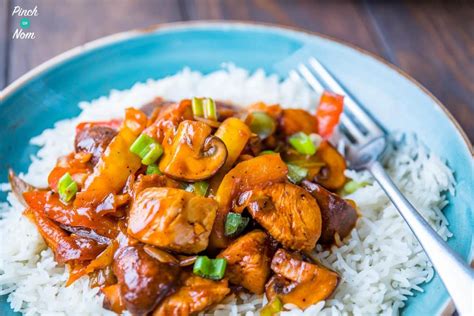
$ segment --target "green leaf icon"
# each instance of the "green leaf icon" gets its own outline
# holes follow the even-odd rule
[[[28,29],[30,26],[30,20],[27,18],[22,18],[20,21],[20,27],[24,29]]]

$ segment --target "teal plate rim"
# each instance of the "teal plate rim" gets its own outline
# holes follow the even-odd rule
[[[67,61],[86,52],[112,44],[128,40],[148,34],[158,33],[166,30],[170,31],[175,30],[208,28],[212,27],[222,29],[231,29],[235,30],[250,29],[271,30],[293,35],[313,37],[318,37],[345,46],[379,62],[397,73],[406,79],[419,89],[433,101],[435,106],[442,111],[454,127],[461,139],[463,139],[463,144],[472,157],[474,157],[474,149],[469,139],[457,121],[447,109],[431,92],[415,79],[399,68],[377,55],[348,42],[320,33],[299,28],[268,23],[242,21],[236,20],[231,21],[215,20],[202,20],[198,21],[176,22],[156,24],[145,28],[140,28],[113,34],[91,41],[66,51],[42,63],[21,76],[3,89],[0,94],[2,101],[32,80],[39,76],[51,68],[58,66]],[[447,296],[446,300],[439,311],[438,315],[452,315],[455,309],[452,301]],[[471,265],[474,265],[474,253],[471,253]]]

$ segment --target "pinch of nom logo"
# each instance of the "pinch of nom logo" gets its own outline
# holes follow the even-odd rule
[[[38,9],[36,5],[33,9],[25,9],[19,6],[15,6],[12,12],[12,16],[16,16],[21,17],[18,25],[13,33],[12,38],[15,39],[36,39],[35,32],[31,31],[26,31],[31,27],[31,22],[30,18],[38,15]]]

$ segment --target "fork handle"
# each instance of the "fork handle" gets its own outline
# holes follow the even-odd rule
[[[443,282],[453,300],[459,314],[463,316],[466,315],[473,315],[472,297],[474,289],[474,272],[463,260],[459,255],[449,248],[447,244],[426,221],[407,199],[399,190],[378,161],[375,161],[368,166],[368,169],[380,185],[399,212],[405,220],[425,251]]]

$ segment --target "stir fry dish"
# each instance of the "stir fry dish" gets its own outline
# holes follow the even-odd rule
[[[288,302],[303,309],[331,296],[339,283],[339,275],[315,260],[314,251],[316,244],[328,247],[340,245],[340,241],[349,235],[358,218],[355,204],[339,195],[348,181],[344,174],[346,167],[345,160],[329,141],[342,113],[342,96],[325,93],[315,114],[299,109],[284,109],[278,105],[257,103],[244,108],[206,98],[196,98],[173,102],[158,98],[139,109],[127,108],[124,118],[103,122],[83,122],[77,126],[73,152],[59,159],[49,175],[47,188],[34,188],[9,171],[12,189],[25,206],[24,215],[34,224],[59,263],[67,265],[70,273],[66,286],[87,275],[91,287],[99,287],[104,296],[104,307],[118,313],[128,311],[134,315],[189,315],[208,310],[231,294],[241,291],[266,295],[269,303],[261,309],[261,315],[272,315],[281,311]]]

